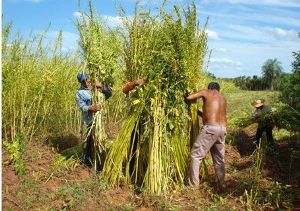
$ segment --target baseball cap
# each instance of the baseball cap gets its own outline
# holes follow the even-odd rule
[[[89,78],[89,75],[83,72],[81,72],[77,74],[77,78],[80,83]]]

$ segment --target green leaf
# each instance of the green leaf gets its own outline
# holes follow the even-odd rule
[[[141,100],[137,99],[133,101],[133,105],[139,104],[141,102],[139,101]]]

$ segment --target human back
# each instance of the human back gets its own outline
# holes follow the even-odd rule
[[[203,117],[202,115],[203,120],[203,124],[209,124],[225,126],[226,128],[227,121],[226,116],[227,104],[225,99],[217,90],[213,89],[207,89],[203,95]]]

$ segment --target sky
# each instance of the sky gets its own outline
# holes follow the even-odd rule
[[[280,61],[285,72],[290,72],[293,59],[292,52],[300,51],[300,38],[297,36],[300,31],[300,0],[195,0],[200,25],[202,28],[209,17],[207,28],[208,44],[208,48],[211,54],[208,64],[208,71],[219,77],[231,78],[244,75],[248,76],[257,75],[261,75],[261,67],[267,59],[276,59]],[[54,40],[60,30],[63,30],[63,48],[67,51],[74,50],[79,47],[77,46],[78,34],[74,22],[80,15],[78,0],[2,0],[2,9],[3,15],[2,24],[6,24],[12,20],[14,32],[18,31],[26,38],[32,30],[33,33],[41,33],[50,25],[47,35],[47,40]],[[120,26],[121,22],[117,7],[121,5],[125,10],[127,15],[131,17],[135,4],[135,0],[95,0],[91,2],[101,16],[110,27]],[[154,10],[158,8],[162,1],[156,0],[139,0],[140,4],[147,8]],[[189,0],[168,0],[168,6],[174,4],[185,7],[193,1]],[[81,0],[81,6],[83,10],[87,10],[87,0]]]

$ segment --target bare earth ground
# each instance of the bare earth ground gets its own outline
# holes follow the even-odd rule
[[[266,156],[259,185],[260,189],[259,196],[260,201],[251,201],[251,194],[245,195],[245,189],[249,187],[247,181],[252,163],[251,156],[251,144],[248,137],[244,137],[244,144],[235,146],[226,145],[226,173],[227,189],[222,193],[218,194],[214,180],[214,174],[211,159],[207,159],[209,176],[202,178],[200,190],[192,190],[187,187],[169,194],[157,196],[136,193],[132,187],[124,185],[118,188],[108,188],[99,178],[93,170],[79,163],[77,159],[66,159],[46,144],[44,140],[33,142],[27,145],[23,156],[26,173],[22,176],[17,176],[6,149],[3,150],[2,161],[3,176],[2,187],[2,210],[144,210],[244,210],[248,202],[254,210],[273,210],[277,207],[284,209],[291,208],[295,210],[300,210],[300,171],[299,158],[293,154],[295,149],[300,149],[299,142],[287,141],[280,141],[278,146],[271,154]],[[249,150],[248,156],[243,153],[243,147]],[[243,135],[238,133],[239,137]]]

